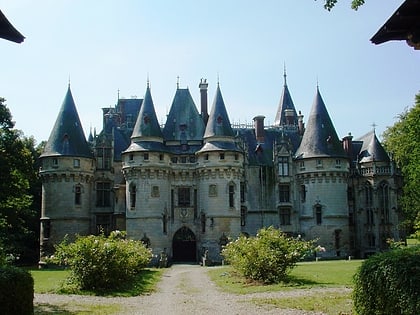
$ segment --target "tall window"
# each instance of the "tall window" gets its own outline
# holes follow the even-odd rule
[[[289,185],[286,185],[283,184],[279,185],[279,201],[282,202],[290,202],[290,189]]]
[[[365,186],[365,201],[367,224],[370,225],[374,225],[374,221],[373,204],[373,191],[372,186],[368,183],[366,183]]]
[[[240,199],[241,203],[245,202],[245,184],[246,183],[242,182],[240,184]]]
[[[301,201],[302,203],[306,201],[306,187],[305,185],[301,185],[300,188],[300,193]]]
[[[278,170],[279,176],[289,176],[289,168],[288,157],[286,156],[282,156],[278,158]]]
[[[130,188],[130,208],[133,209],[135,208],[136,202],[136,192],[137,190],[136,185],[131,185]]]
[[[96,150],[97,164],[97,168],[100,169],[110,169],[111,167],[111,148],[97,148]]]
[[[318,204],[315,207],[315,211],[316,223],[317,225],[321,225],[322,223],[322,206]]]
[[[280,225],[290,225],[291,223],[291,209],[289,208],[280,208],[279,211],[280,221]]]
[[[235,188],[233,184],[230,184],[229,187],[229,207],[232,208],[234,207],[234,200]]]
[[[111,183],[109,182],[97,182],[96,185],[96,206],[99,207],[110,207],[111,203],[110,204],[111,190]]]
[[[241,226],[245,226],[246,224],[246,217],[247,211],[246,207],[241,207],[241,213],[240,211],[241,217]]]
[[[190,194],[190,188],[188,187],[181,187],[179,188],[178,189],[178,206],[183,206],[188,207],[191,205]]]
[[[79,205],[80,207],[81,203],[81,197],[82,189],[80,185],[76,185],[74,189],[75,195],[75,205]]]
[[[389,187],[387,183],[388,182],[382,182],[379,186],[378,192],[379,206],[381,214],[381,222],[384,223],[389,223]]]

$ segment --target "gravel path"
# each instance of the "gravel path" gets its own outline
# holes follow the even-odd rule
[[[113,298],[89,296],[45,294],[35,294],[34,305],[66,305],[66,309],[73,304],[120,304],[124,306],[125,312],[119,315],[154,314],[165,315],[212,314],[245,314],[249,315],[254,314],[315,315],[319,313],[288,309],[275,309],[268,307],[261,307],[246,301],[249,299],[259,297],[263,298],[270,297],[315,295],[320,292],[335,291],[344,289],[323,289],[297,290],[282,292],[258,293],[243,295],[239,295],[222,292],[217,287],[209,278],[205,268],[195,265],[174,265],[165,271],[162,281],[158,285],[156,292],[149,295],[125,298],[113,297]]]

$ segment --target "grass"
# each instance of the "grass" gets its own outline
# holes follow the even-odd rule
[[[86,315],[90,314],[95,315],[108,315],[117,314],[124,310],[123,306],[118,304],[90,304],[76,303],[72,302],[71,304],[67,303],[63,303],[58,305],[44,304],[35,305],[34,310],[35,315],[47,314],[62,315]]]
[[[287,281],[277,284],[265,285],[261,283],[247,280],[237,273],[229,266],[217,268],[212,268],[208,270],[210,278],[224,291],[239,294],[246,294],[264,292],[289,291],[295,289],[330,288],[353,288],[352,278],[363,261],[359,260],[346,261],[342,260],[336,260],[334,261],[302,262],[297,264],[296,268],[292,270]],[[352,314],[352,305],[351,294],[348,290],[341,292],[328,292],[324,293],[318,292],[314,295],[307,295],[294,297],[270,298],[252,298],[251,301],[258,305],[271,305],[277,308],[291,308],[312,311],[322,312],[326,314]]]

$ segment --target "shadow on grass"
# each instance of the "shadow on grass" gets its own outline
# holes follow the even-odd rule
[[[76,312],[69,311],[62,307],[62,306],[45,303],[41,303],[43,304],[38,304],[34,306],[34,314],[37,315],[47,314],[62,315],[74,315],[78,313]]]
[[[285,285],[292,287],[297,287],[316,286],[320,286],[328,284],[326,283],[320,282],[305,278],[291,275],[288,275],[287,278],[282,281]]]

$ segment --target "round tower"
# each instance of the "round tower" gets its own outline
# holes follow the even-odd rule
[[[42,265],[45,258],[53,253],[54,245],[60,243],[67,234],[71,238],[78,234],[90,234],[90,218],[91,188],[94,172],[94,159],[90,148],[86,140],[69,86],[68,90],[54,126],[40,159],[42,164],[39,173],[42,180],[42,198],[40,244],[40,264]]]

